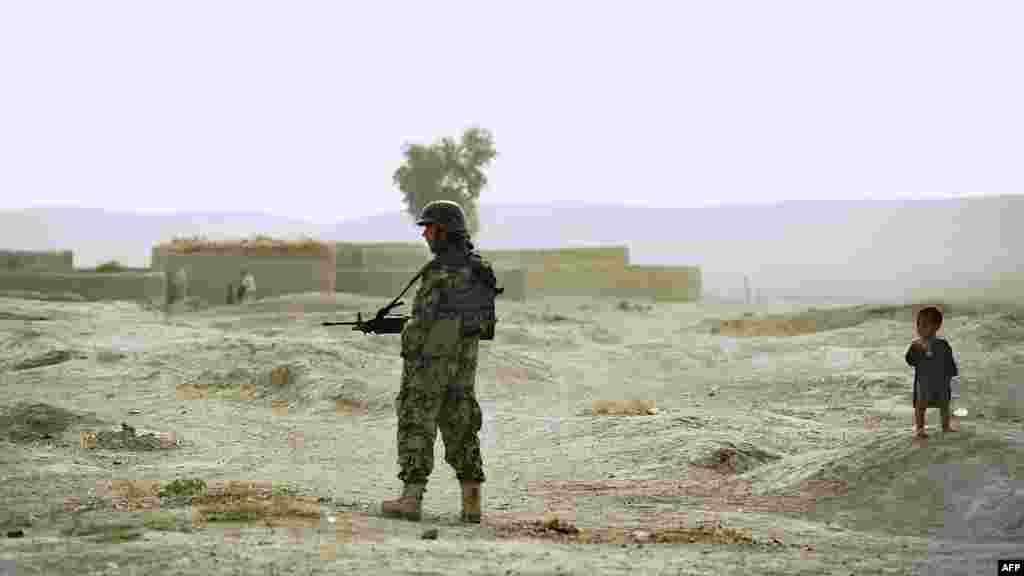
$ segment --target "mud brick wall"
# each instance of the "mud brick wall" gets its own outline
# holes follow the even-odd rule
[[[526,290],[529,295],[588,296],[628,298],[648,298],[667,301],[694,301],[700,299],[702,288],[700,268],[692,267],[627,266],[619,269],[600,270],[552,271],[537,270],[527,271]]]
[[[603,246],[601,247],[587,247],[556,249],[522,250],[480,250],[481,255],[497,266],[512,268],[522,268],[533,271],[561,272],[583,270],[610,270],[621,269],[628,265],[628,246]]]
[[[336,243],[335,247],[339,269],[412,269],[417,270],[432,257],[424,243],[395,243]]]
[[[73,270],[73,251],[33,251],[11,250],[0,250],[0,271],[43,271],[58,272],[65,271],[69,272]]]
[[[336,286],[338,291],[381,297],[395,297],[432,257],[424,243],[337,243],[336,248],[337,277]],[[510,300],[523,300],[526,295],[526,276],[524,270],[496,267],[494,271],[500,285],[506,289],[500,298]],[[404,298],[407,303],[411,302],[418,286],[414,285]]]
[[[616,288],[620,297],[649,297],[655,300],[676,301],[696,301],[701,298],[703,289],[701,271],[699,267],[663,266],[628,266],[616,275]]]
[[[73,293],[91,301],[128,300],[157,300],[162,297],[164,286],[164,277],[162,273],[144,272],[99,273],[79,272],[54,273],[44,272],[16,272],[0,271],[0,293],[9,293],[25,292],[54,295]]]
[[[198,298],[211,304],[225,304],[227,299],[227,284],[232,283],[237,287],[243,268],[254,275],[256,287],[255,298],[280,296],[284,294],[334,291],[336,287],[336,265],[332,256],[313,257],[293,256],[257,256],[222,254],[182,254],[164,253],[159,255],[158,260],[162,272],[174,275],[180,269],[184,268],[188,277],[188,296]]]
[[[415,275],[419,269],[344,269],[339,268],[337,272],[337,291],[378,297],[396,297]],[[524,270],[504,269],[494,269],[499,285],[506,291],[498,298],[502,299],[523,301],[526,296],[526,274]],[[401,309],[407,314],[419,283],[413,285],[403,298],[408,306]]]

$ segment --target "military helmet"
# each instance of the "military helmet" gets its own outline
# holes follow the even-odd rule
[[[429,224],[437,224],[444,225],[451,232],[466,232],[466,220],[464,211],[458,203],[448,200],[437,200],[429,203],[422,209],[420,217],[416,223],[421,226]]]

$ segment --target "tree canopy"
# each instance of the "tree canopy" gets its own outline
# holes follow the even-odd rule
[[[393,174],[393,182],[401,190],[408,213],[415,219],[426,204],[435,200],[451,200],[460,204],[467,215],[467,226],[471,234],[476,234],[479,228],[479,218],[477,203],[480,193],[489,181],[484,171],[497,155],[492,132],[479,127],[473,127],[464,131],[459,141],[447,136],[429,145],[406,144],[403,150],[404,162]]]

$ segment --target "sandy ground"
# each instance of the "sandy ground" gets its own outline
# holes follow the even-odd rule
[[[414,523],[379,518],[379,502],[397,491],[394,405],[399,379],[398,336],[368,336],[318,323],[376,309],[385,301],[360,297],[307,295],[166,315],[134,303],[48,302],[0,298],[0,377],[5,396],[0,424],[0,560],[14,560],[20,574],[992,574],[997,557],[1024,557],[1024,314],[1001,308],[949,304],[945,329],[964,374],[957,406],[970,410],[956,434],[940,435],[937,414],[929,413],[930,440],[911,441],[910,372],[902,357],[913,334],[912,307],[822,307],[623,303],[610,300],[555,298],[529,303],[502,303],[497,339],[483,345],[477,388],[485,414],[482,438],[486,473],[483,525],[460,525],[458,486],[437,442],[436,469],[426,495],[424,522]],[[640,415],[610,416],[609,406],[634,400]]]

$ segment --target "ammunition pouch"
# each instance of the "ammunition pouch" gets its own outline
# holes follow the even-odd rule
[[[462,320],[457,316],[440,318],[433,322],[426,336],[422,350],[422,355],[438,357],[451,357],[456,355],[462,334]]]

